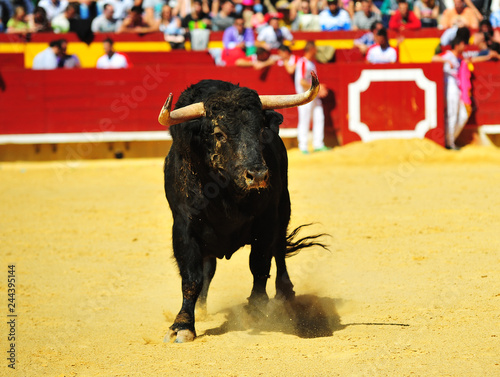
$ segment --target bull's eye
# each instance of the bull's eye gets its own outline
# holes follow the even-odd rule
[[[216,132],[218,133],[214,133],[214,135],[218,142],[219,141],[224,141],[225,139],[225,135],[221,132]]]
[[[226,135],[221,131],[219,127],[215,127],[214,130],[213,134],[216,140],[220,142],[224,142],[226,138]]]

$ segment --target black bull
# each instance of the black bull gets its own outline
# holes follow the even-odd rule
[[[296,106],[304,101],[289,101],[289,97],[276,99],[269,96],[259,96],[255,91],[226,82],[211,80],[205,80],[188,88],[181,94],[174,111],[170,113],[171,95],[159,117],[160,123],[170,127],[173,143],[164,164],[165,191],[173,216],[173,249],[182,280],[183,305],[165,339],[177,342],[192,341],[195,337],[195,304],[205,310],[208,288],[216,268],[216,258],[228,258],[243,245],[251,244],[250,267],[253,278],[253,287],[248,301],[251,308],[268,302],[266,287],[273,256],[277,267],[276,296],[283,299],[293,299],[295,295],[285,264],[285,257],[303,248],[321,244],[312,240],[319,235],[293,240],[297,231],[287,232],[291,212],[287,173],[288,164],[286,148],[277,133],[284,117],[272,109]],[[307,103],[316,96],[318,83],[314,76],[314,93],[307,98]],[[181,113],[192,107],[197,107],[194,115]]]

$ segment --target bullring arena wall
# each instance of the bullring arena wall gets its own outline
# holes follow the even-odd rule
[[[68,53],[75,53],[82,59],[83,70],[34,71],[30,69],[34,55],[47,47],[47,43],[60,36],[49,34],[39,34],[26,41],[5,35],[0,36],[0,160],[35,160],[157,156],[165,155],[170,142],[168,133],[156,120],[167,95],[172,91],[175,101],[186,87],[206,78],[226,80],[254,89],[260,94],[294,94],[293,80],[283,68],[275,66],[261,71],[236,67],[216,67],[208,51],[170,51],[161,34],[114,36],[117,50],[126,53],[133,66],[125,70],[98,70],[91,68],[102,53],[102,34],[88,45],[78,41],[74,34],[63,35],[69,41]],[[441,33],[436,30],[424,30],[416,34],[408,33],[399,47],[399,63],[387,65],[367,65],[351,42],[361,33],[346,32],[296,33],[294,48],[299,55],[306,41],[312,39],[319,45],[329,45],[336,49],[334,61],[318,65],[319,80],[329,88],[328,97],[324,99],[327,132],[332,145],[383,138],[401,138],[426,137],[444,145],[444,94],[442,64],[430,63]],[[468,143],[479,128],[500,126],[500,71],[496,62],[476,63],[473,70],[473,112],[461,138],[463,143]],[[294,146],[297,109],[281,110],[285,118],[282,130],[288,146]],[[221,47],[221,33],[212,33],[209,48]],[[397,35],[391,35],[393,45]]]

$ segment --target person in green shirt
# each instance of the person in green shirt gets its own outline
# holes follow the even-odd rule
[[[7,22],[7,33],[26,33],[30,31],[30,27],[26,19],[26,14],[25,9],[21,6],[17,6],[14,13],[13,17]]]

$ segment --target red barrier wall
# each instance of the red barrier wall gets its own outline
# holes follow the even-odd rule
[[[332,64],[335,70],[324,69],[325,65],[320,67],[319,73],[324,82],[334,82],[336,104],[332,112],[334,116],[334,121],[340,130],[343,144],[360,140],[369,141],[381,138],[394,138],[427,137],[442,145],[444,144],[444,116],[443,75],[442,64],[398,64],[370,65],[363,63]]]
[[[468,123],[470,125],[489,125],[500,124],[500,62],[485,62],[475,64],[472,74],[472,87],[473,111]]]
[[[139,131],[164,130],[157,122],[158,114],[169,92],[174,93],[174,103],[186,87],[206,78],[222,79],[255,89],[261,94],[294,94],[293,83],[283,69],[276,67],[263,71],[241,68],[224,68],[205,65],[176,65],[172,66],[152,64],[125,70],[100,70],[92,69],[41,71],[9,68],[0,70],[0,79],[3,83],[4,90],[0,92],[0,111],[1,117],[0,134],[49,133],[115,131]],[[296,109],[283,110],[289,127],[296,124]]]
[[[197,66],[204,65],[209,67],[214,65],[214,60],[208,51],[192,51],[188,52],[180,50],[173,50],[169,52],[127,52],[126,54],[131,64],[136,67],[140,66],[161,64],[164,65],[180,65],[178,66],[193,65]]]

